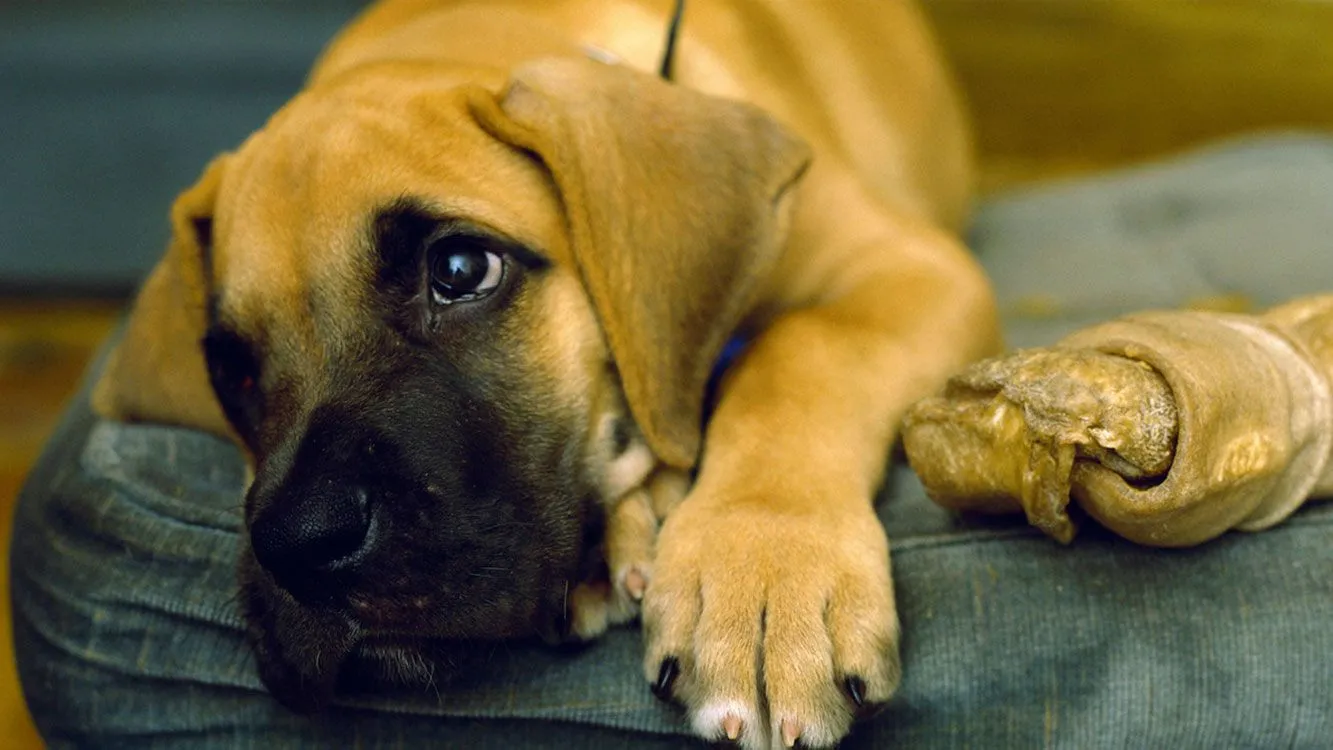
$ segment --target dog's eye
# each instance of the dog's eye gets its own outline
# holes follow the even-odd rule
[[[492,292],[500,286],[505,274],[505,260],[503,256],[486,248],[484,243],[465,238],[451,237],[437,242],[430,248],[428,258],[430,273],[431,294],[436,303],[444,305],[481,298]]]
[[[254,436],[262,416],[263,398],[258,385],[260,372],[258,360],[249,345],[237,335],[225,329],[212,328],[207,333],[203,341],[204,354],[211,383],[226,416],[241,437],[249,442]]]

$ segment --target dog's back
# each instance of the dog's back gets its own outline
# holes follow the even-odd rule
[[[855,171],[863,183],[899,210],[944,226],[958,227],[965,213],[971,186],[969,139],[958,97],[917,8],[909,2],[812,2],[769,0],[687,0],[673,70],[676,82],[712,94],[746,100],[765,109],[808,139],[821,159],[837,159]],[[502,82],[505,72],[522,62],[547,55],[594,55],[649,71],[659,67],[675,0],[390,0],[374,5],[330,44],[312,76],[312,84],[367,62],[441,58],[457,62],[460,76]]]

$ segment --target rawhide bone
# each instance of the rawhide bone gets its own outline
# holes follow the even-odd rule
[[[951,380],[942,395],[919,402],[905,417],[903,435],[908,458],[933,501],[951,509],[994,513],[1023,512],[1032,524],[1063,543],[1071,540],[1077,529],[1067,510],[1071,498],[1091,517],[1125,538],[1147,545],[1177,547],[1202,543],[1230,529],[1261,530],[1282,521],[1310,497],[1333,495],[1333,294],[1299,299],[1258,316],[1190,311],[1143,312],[1079,331],[1050,348],[1023,350],[978,363]]]

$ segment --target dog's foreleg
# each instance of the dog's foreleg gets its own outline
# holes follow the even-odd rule
[[[821,207],[818,197],[795,210],[792,251],[806,257],[783,268],[787,290],[809,289],[810,303],[776,316],[732,371],[708,431],[698,482],[661,530],[654,578],[645,601],[646,676],[686,705],[696,732],[709,739],[737,739],[745,746],[831,746],[844,735],[858,711],[889,698],[898,683],[898,627],[890,577],[887,540],[871,506],[899,420],[913,401],[934,391],[960,366],[993,351],[999,341],[989,286],[969,254],[946,234],[880,212],[866,199],[861,215],[848,214],[849,203],[826,190],[844,224],[810,219]]]

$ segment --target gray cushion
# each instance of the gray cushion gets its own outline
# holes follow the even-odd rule
[[[1299,295],[1333,291],[1333,139],[1309,134],[1291,133],[1223,142],[1181,158],[1128,171],[1011,192],[981,205],[970,238],[996,286],[1012,343],[1019,346],[1048,343],[1072,328],[1136,310],[1174,307],[1221,296],[1241,296],[1260,309]]]
[[[178,429],[99,423],[79,399],[26,486],[16,522],[12,569],[17,653],[32,714],[52,745],[316,747],[334,743],[489,746],[671,746],[687,743],[680,715],[654,700],[640,677],[638,632],[622,629],[575,655],[515,643],[492,648],[489,668],[448,689],[347,696],[342,708],[313,721],[286,713],[263,693],[242,639],[233,579],[242,467],[234,449],[210,437]],[[1231,534],[1192,551],[1151,551],[1090,529],[1065,549],[1021,523],[954,518],[929,503],[909,471],[897,466],[885,488],[879,512],[892,540],[906,675],[900,695],[882,715],[855,730],[849,747],[1320,747],[1333,735],[1333,506],[1312,507],[1262,535]],[[1167,164],[1010,195],[983,206],[972,236],[1006,303],[1012,341],[1037,344],[1076,324],[1134,307],[1168,305],[1215,292],[1245,293],[1265,302],[1333,285],[1328,206],[1333,205],[1333,141],[1290,137],[1238,143]]]

